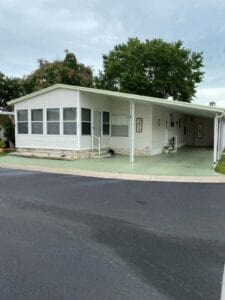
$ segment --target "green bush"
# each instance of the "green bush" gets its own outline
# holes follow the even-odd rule
[[[216,167],[215,170],[217,173],[225,174],[225,155],[223,154]]]
[[[6,146],[4,141],[2,140],[0,140],[0,148],[5,148],[5,146]]]
[[[6,140],[13,142],[11,143],[15,143],[15,127],[11,119],[8,119],[3,125],[5,137],[8,139]]]

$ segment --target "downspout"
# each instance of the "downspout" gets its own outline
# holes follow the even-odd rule
[[[221,148],[221,130],[218,125],[219,123],[219,118],[220,120],[220,125],[221,127],[221,122],[224,115],[222,112],[221,115],[216,115],[214,119],[214,144],[213,161],[213,168],[215,168],[218,160],[219,160],[222,151]]]
[[[222,119],[224,115],[222,112],[221,115],[218,116],[219,122],[220,120],[219,125],[219,135],[218,150],[218,160],[219,160],[223,151],[222,146],[223,148],[222,143],[222,134],[223,136],[222,127],[222,121],[223,121]]]

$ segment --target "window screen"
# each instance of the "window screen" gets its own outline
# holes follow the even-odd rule
[[[63,129],[64,135],[76,135],[77,133],[77,112],[76,108],[63,108]]]
[[[82,108],[82,135],[91,135],[91,111],[90,109]]]
[[[17,133],[20,134],[28,134],[28,111],[26,110],[18,110],[17,113]]]
[[[35,110],[31,110],[31,128],[32,134],[43,134],[43,110],[41,109],[33,109]]]
[[[108,112],[103,112],[103,122],[102,127],[103,125],[103,129],[102,132],[103,130],[103,135],[109,135],[110,131],[110,113]]]
[[[59,135],[60,131],[59,121],[60,119],[59,110],[58,108],[55,108],[51,109],[47,109],[47,134],[52,135]]]
[[[128,137],[129,134],[128,125],[129,120],[128,115],[121,115],[117,114],[119,115],[112,115],[112,118],[111,123],[112,121],[111,130],[111,135],[115,137]]]

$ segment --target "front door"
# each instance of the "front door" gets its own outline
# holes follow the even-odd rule
[[[97,141],[101,141],[101,111],[94,111],[93,114],[93,137],[94,147],[98,147],[99,146],[99,142]]]

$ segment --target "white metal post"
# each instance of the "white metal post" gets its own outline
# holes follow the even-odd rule
[[[221,118],[218,118],[218,147],[217,156],[217,160],[221,159],[220,158],[221,150]]]
[[[214,121],[214,142],[213,157],[213,165],[215,168],[217,161],[218,145],[218,116],[215,116]]]
[[[78,150],[80,150],[81,146],[81,112],[80,97],[80,91],[78,91],[77,100],[77,138],[78,146],[77,144]]]
[[[134,132],[135,124],[134,126],[135,118],[135,103],[134,101],[130,101],[130,162],[133,163],[134,161]]]

